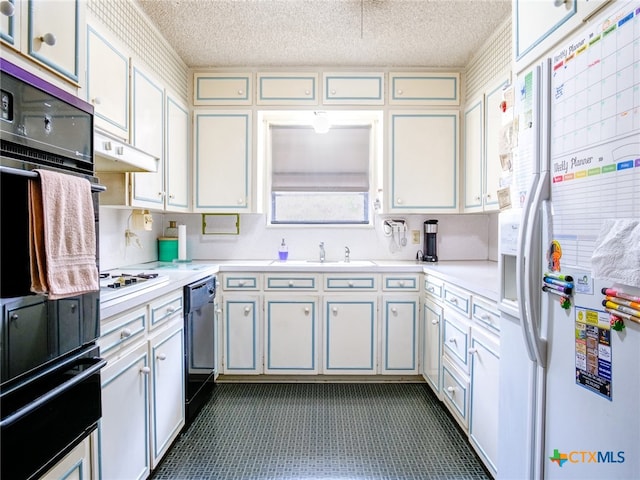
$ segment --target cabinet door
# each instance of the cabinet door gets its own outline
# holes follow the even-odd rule
[[[13,7],[13,11],[12,15],[7,15],[0,13],[0,39],[9,46],[19,50],[20,46],[20,33],[19,35],[21,13],[20,4],[20,0],[8,0]]]
[[[394,105],[440,105],[457,106],[460,102],[460,87],[459,74],[454,72],[446,73],[437,73],[433,72],[421,73],[412,73],[391,73],[389,76],[390,80],[389,91],[389,104]]]
[[[86,100],[94,105],[95,121],[95,126],[105,130],[125,140],[129,140],[129,60],[111,40],[97,32],[92,26],[87,27],[87,83]]]
[[[423,376],[439,398],[441,394],[441,357],[442,353],[441,344],[441,336],[443,316],[442,307],[427,298],[424,302],[422,319],[423,323],[421,331],[421,372]]]
[[[470,106],[465,110],[464,115],[463,151],[464,159],[464,206],[465,212],[479,211],[482,210],[483,160],[483,125],[484,103],[482,97],[470,103]]]
[[[384,105],[384,73],[323,73],[324,85],[323,104],[356,105]]]
[[[157,172],[143,173],[131,173],[133,186],[131,204],[135,207],[158,209],[163,209],[165,192],[164,185],[163,150],[164,128],[164,92],[161,86],[147,74],[135,65],[132,69],[132,129],[131,140],[133,145],[151,155],[160,159]]]
[[[258,73],[257,78],[258,88],[257,105],[318,105],[318,74],[314,73],[305,73],[301,72],[292,74],[282,73]]]
[[[185,380],[184,357],[184,341],[182,320],[179,315],[169,329],[160,333],[149,341],[149,351],[152,364],[151,401],[152,414],[151,433],[151,468],[155,468],[184,425],[185,421]]]
[[[166,104],[166,150],[165,160],[166,182],[166,193],[165,210],[170,211],[189,211],[189,180],[191,172],[189,157],[189,115],[187,106],[167,93]]]
[[[76,446],[61,460],[41,477],[41,480],[83,480],[97,478],[97,475],[92,475],[91,448],[91,437],[89,436]]]
[[[458,113],[450,111],[430,112],[390,112],[390,131],[388,176],[389,186],[388,204],[390,212],[421,213],[456,212],[458,208],[457,174],[458,156]]]
[[[84,14],[85,2],[80,0],[52,1],[29,1],[27,36],[28,54],[32,57],[64,76],[75,82],[79,82],[80,62],[79,46],[84,44]]]
[[[262,365],[259,340],[260,336],[259,324],[260,320],[260,300],[258,296],[243,297],[225,296],[223,300],[224,330],[224,356],[223,363],[224,373],[231,374],[262,374]]]
[[[251,129],[252,115],[250,111],[236,111],[198,111],[195,115],[195,193],[195,203],[194,207],[195,211],[242,212],[251,212],[251,144],[252,138]]]
[[[149,422],[149,377],[150,369],[147,343],[145,342],[121,358],[109,363],[102,372],[102,418],[100,422],[100,478],[104,480],[113,480],[146,478],[150,471],[148,450],[149,440],[148,430]]]
[[[317,357],[317,321],[318,301],[317,297],[292,295],[287,297],[279,296],[266,296],[265,301],[265,373],[292,374],[318,374]]]
[[[505,86],[509,84],[511,76],[507,76],[491,87],[487,92],[485,96],[485,138],[483,184],[483,189],[484,197],[483,202],[485,211],[493,211],[498,210],[499,206],[498,197],[498,190],[500,187],[500,180],[502,169],[502,164],[500,156],[503,148],[508,148],[502,139],[503,127],[512,120],[512,108],[505,113],[500,109],[500,105],[503,100],[503,91]]]
[[[194,93],[193,104],[197,106],[200,105],[251,105],[252,101],[252,75],[247,73],[215,73],[203,72],[201,73],[194,73]]]
[[[471,361],[471,372],[469,430],[471,444],[472,444],[489,470],[496,476],[498,433],[499,352],[498,340],[491,335],[486,334],[474,326],[472,334],[470,351]]]
[[[350,297],[325,297],[324,306],[325,323],[324,328],[324,341],[325,349],[324,374],[376,374],[377,352],[376,348],[377,344],[377,296],[359,295]]]
[[[418,318],[418,302],[417,297],[405,296],[389,296],[383,298],[382,351],[382,374],[418,374],[417,366]]]

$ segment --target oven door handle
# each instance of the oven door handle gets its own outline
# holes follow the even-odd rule
[[[98,362],[72,378],[56,387],[50,391],[9,415],[0,422],[0,428],[4,428],[8,427],[25,416],[81,382],[97,372],[104,367],[107,363],[106,359],[98,358]]]

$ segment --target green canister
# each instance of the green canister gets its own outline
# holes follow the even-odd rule
[[[171,262],[178,258],[178,239],[173,237],[158,237],[158,260],[162,262]]]

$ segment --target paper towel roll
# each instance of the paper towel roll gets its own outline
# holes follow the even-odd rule
[[[187,260],[186,237],[186,225],[178,225],[178,260]]]

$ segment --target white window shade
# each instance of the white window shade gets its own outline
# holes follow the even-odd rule
[[[271,125],[272,192],[307,192],[316,191],[333,192],[369,192],[369,177],[371,125],[332,126],[327,133],[319,134],[310,126],[290,126]]]

